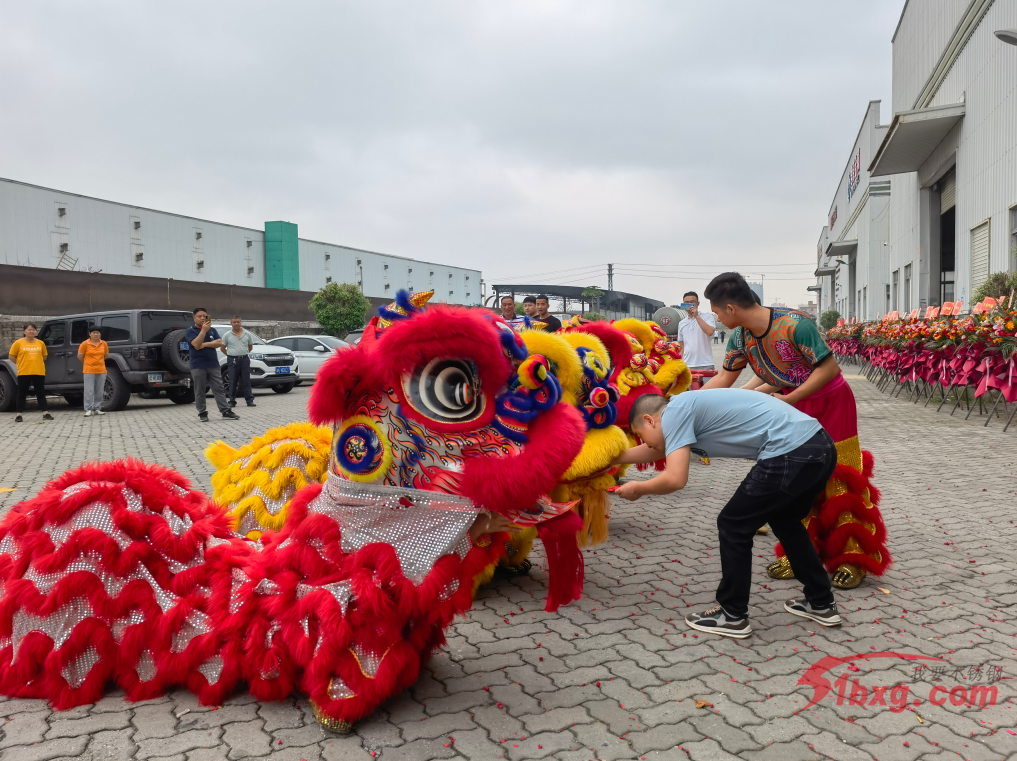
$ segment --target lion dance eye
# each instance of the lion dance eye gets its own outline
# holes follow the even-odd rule
[[[466,421],[476,417],[483,408],[478,388],[477,372],[470,362],[454,359],[434,359],[404,382],[404,389],[414,407],[420,412],[439,421],[448,422]]]

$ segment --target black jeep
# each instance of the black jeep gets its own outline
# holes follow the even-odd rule
[[[42,326],[37,338],[47,345],[46,392],[61,394],[73,407],[83,404],[82,362],[77,359],[78,346],[87,339],[92,326],[98,326],[109,348],[106,364],[107,372],[102,410],[116,411],[126,407],[133,391],[151,399],[164,391],[173,402],[180,404],[194,403],[194,394],[191,384],[188,350],[184,335],[194,321],[191,312],[163,310],[120,310],[67,316],[49,319]],[[0,360],[0,412],[13,410],[17,391],[16,365],[8,356]]]

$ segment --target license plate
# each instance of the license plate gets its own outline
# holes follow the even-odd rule
[[[181,342],[180,341],[179,346],[180,351],[188,351],[191,347],[189,343],[185,342]]]
[[[289,374],[291,368],[287,367],[276,367],[275,369],[275,373],[278,374]]]
[[[148,373],[148,382],[153,383],[159,383],[163,381],[163,373]]]

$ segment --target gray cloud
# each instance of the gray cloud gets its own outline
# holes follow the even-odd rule
[[[61,189],[255,227],[272,218],[295,221],[305,237],[452,263],[471,261],[493,279],[598,263],[737,264],[748,273],[761,263],[801,263],[781,269],[803,275],[813,263],[815,241],[868,99],[881,98],[889,109],[890,40],[901,4],[872,1],[703,3],[639,0],[384,2],[369,3],[6,3],[0,41],[0,175]],[[708,272],[688,279],[618,276],[615,286],[670,301],[686,287],[703,288]],[[785,280],[771,267],[766,298],[800,303],[808,280]]]

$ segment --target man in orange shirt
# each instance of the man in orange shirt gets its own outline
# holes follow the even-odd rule
[[[15,422],[23,422],[22,414],[31,385],[34,389],[39,406],[43,413],[43,420],[54,420],[48,411],[45,393],[45,362],[48,352],[44,342],[36,338],[37,328],[32,322],[24,326],[24,338],[16,340],[9,351],[9,357],[15,361],[17,366],[18,392],[16,403],[16,414]]]
[[[77,355],[78,359],[83,362],[84,402],[85,417],[106,414],[101,410],[104,394],[104,388],[107,375],[105,359],[109,351],[107,343],[101,339],[101,329],[97,326],[92,326],[89,333],[89,339],[83,342],[79,347]]]

